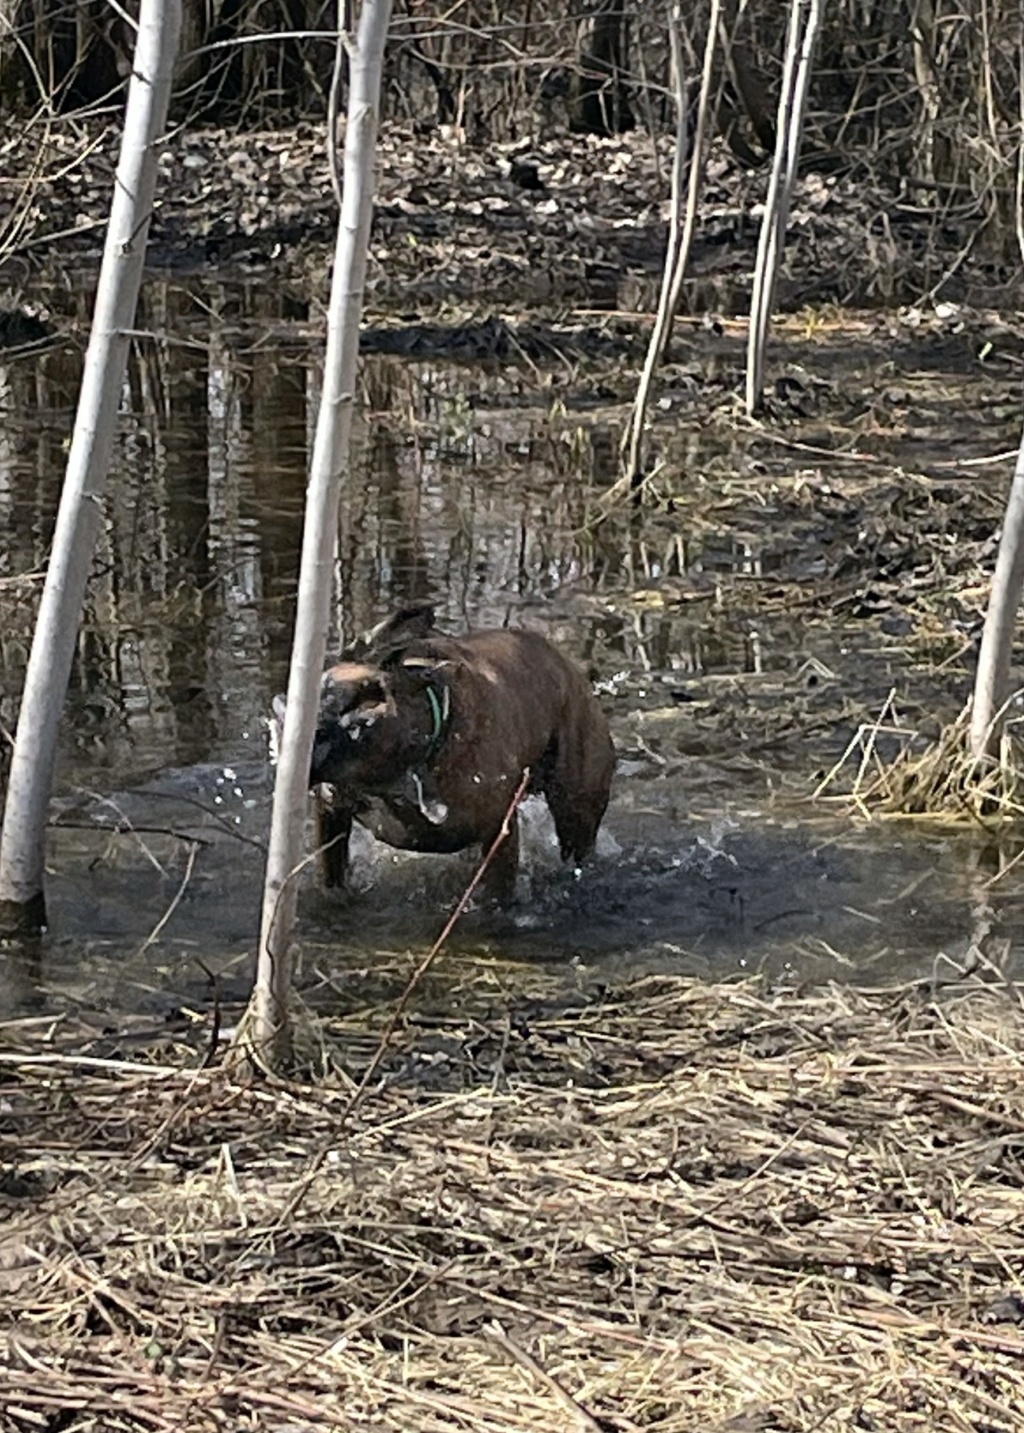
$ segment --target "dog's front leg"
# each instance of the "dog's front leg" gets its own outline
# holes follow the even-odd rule
[[[329,800],[318,794],[316,800],[317,839],[321,876],[324,886],[330,888],[340,888],[346,884],[349,861],[349,845],[353,821],[352,809],[335,807]]]
[[[496,849],[484,875],[482,883],[486,896],[501,906],[510,904],[514,896],[519,862],[519,834],[518,815],[514,812],[507,820],[507,833]],[[482,853],[485,858],[503,828],[499,828],[492,838],[484,841],[482,845]]]

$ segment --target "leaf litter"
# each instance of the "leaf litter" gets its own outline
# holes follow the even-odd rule
[[[0,1364],[0,1429],[328,1428],[693,1430],[1014,1429],[1024,1414],[1024,1193],[1022,1187],[1024,1007],[994,965],[897,988],[802,987],[758,977],[721,984],[667,976],[566,990],[564,973],[480,962],[432,979],[409,1005],[366,1099],[353,1109],[353,1091],[388,1017],[385,998],[346,1014],[302,1016],[297,1046],[304,1077],[243,1083],[203,1063],[200,1039],[133,1039],[48,1016],[6,1022],[0,1059],[3,1146],[0,1300],[6,1332]]]

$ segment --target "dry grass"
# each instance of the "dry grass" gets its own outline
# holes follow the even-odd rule
[[[1024,744],[1020,738],[1020,719],[1008,720],[1001,737],[997,756],[979,756],[970,749],[970,708],[942,728],[935,740],[924,746],[894,720],[893,696],[891,692],[876,721],[861,726],[836,765],[829,771],[815,793],[819,798],[847,779],[849,787],[838,799],[867,815],[914,817],[997,832],[1002,828],[1019,826],[1024,815]],[[879,756],[879,739],[884,736],[906,743],[892,761]]]
[[[349,1117],[352,1079],[367,1063],[386,1012],[306,1024],[304,1037],[322,1072],[314,1082],[235,1084],[167,1041],[145,1061],[118,1058],[107,1040],[29,1020],[3,1026],[0,1102],[5,1140],[0,1286],[5,1332],[0,1375],[0,1429],[257,1429],[504,1430],[1013,1430],[1024,1420],[1024,1169],[1024,1013],[1017,991],[998,980],[887,990],[775,988],[762,979],[715,986],[670,977],[566,996],[539,972],[532,992],[495,996],[493,980],[430,993],[408,1014],[371,1094]]]

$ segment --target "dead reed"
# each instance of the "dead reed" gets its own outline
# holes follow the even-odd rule
[[[1007,827],[1019,826],[1024,812],[1024,746],[1019,735],[1020,719],[1008,720],[995,755],[978,755],[971,750],[969,708],[941,729],[933,742],[924,744],[893,720],[893,696],[891,692],[876,721],[860,725],[841,757],[820,783],[815,796],[822,797],[847,780],[848,788],[837,798],[868,816],[913,817],[995,833]],[[895,738],[903,744],[893,760],[879,755],[879,738]]]
[[[167,1039],[129,1060],[110,1037],[35,1019],[0,1026],[2,1165],[0,1429],[135,1429],[628,1430],[1013,1430],[1024,1417],[1024,1060],[1024,1010],[1018,991],[996,977],[891,989],[785,988],[762,978],[715,986],[673,977],[565,992],[556,976],[535,972],[512,993],[494,970],[418,993],[366,1099],[347,1116],[353,1084],[371,1056],[388,1011],[307,1022],[302,1033],[316,1079],[235,1083]]]

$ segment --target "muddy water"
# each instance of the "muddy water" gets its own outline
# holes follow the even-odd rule
[[[1014,930],[1023,887],[1013,873],[991,890],[985,854],[965,840],[885,826],[866,828],[798,803],[901,676],[901,653],[840,618],[810,621],[801,606],[719,601],[718,582],[816,581],[834,531],[781,531],[758,497],[737,525],[715,519],[715,495],[753,465],[751,435],[729,438],[682,423],[665,452],[709,491],[700,519],[663,501],[641,516],[622,504],[598,524],[601,497],[615,477],[618,410],[594,402],[603,374],[565,365],[469,365],[368,356],[363,363],[351,477],[343,506],[335,639],[349,638],[402,602],[430,597],[447,625],[522,623],[544,630],[594,670],[622,752],[615,793],[596,858],[581,873],[559,869],[544,808],[529,809],[521,899],[508,914],[470,913],[453,942],[455,956],[563,963],[567,972],[667,968],[718,974],[766,965],[800,975],[909,975],[962,957],[975,933]],[[153,333],[133,353],[106,513],[67,709],[50,855],[50,927],[38,952],[0,956],[0,1005],[9,1009],[79,1006],[104,1012],[195,1008],[208,998],[214,974],[229,996],[248,989],[270,794],[264,715],[285,683],[307,462],[318,391],[319,337],[301,301],[238,285],[149,285],[144,327]],[[12,728],[31,634],[32,588],[23,578],[44,566],[80,370],[80,349],[74,341],[0,363],[0,524],[3,530],[0,718]],[[355,892],[341,900],[306,890],[301,917],[319,983],[431,941],[471,869],[467,860],[399,856],[364,840],[356,849]],[[953,660],[935,699],[958,702],[967,669]],[[935,639],[953,655],[961,644],[955,632]]]

